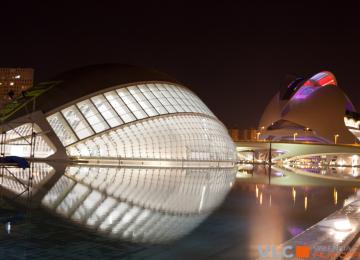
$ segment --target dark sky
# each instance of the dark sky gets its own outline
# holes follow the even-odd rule
[[[196,92],[217,116],[229,127],[237,126],[242,128],[256,126],[263,110],[269,100],[282,85],[286,74],[310,76],[322,70],[331,70],[335,75],[340,85],[351,99],[356,107],[360,108],[360,36],[358,8],[345,1],[327,2],[286,1],[288,4],[272,1],[198,1],[183,2],[170,0],[166,2],[150,1],[120,1],[105,1],[88,2],[73,1],[68,3],[60,1],[1,1],[0,18],[1,29],[0,38],[0,66],[32,67],[36,69],[36,80],[41,81],[65,70],[85,65],[110,62],[140,65],[155,68],[173,76]],[[344,2],[343,7],[339,3]]]

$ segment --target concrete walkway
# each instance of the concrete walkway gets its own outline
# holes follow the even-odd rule
[[[357,200],[337,211],[306,230],[302,233],[286,242],[277,248],[276,249],[276,257],[270,252],[263,258],[259,252],[260,259],[307,259],[311,260],[330,259],[360,259],[360,244],[359,240],[360,234],[360,200]],[[263,247],[262,254],[266,254],[265,247]]]

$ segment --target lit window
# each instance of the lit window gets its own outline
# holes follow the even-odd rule
[[[137,158],[141,158],[185,160],[233,160],[233,143],[227,136],[226,130],[215,120],[199,116],[181,115],[174,117],[154,119],[127,125],[121,128],[111,130],[99,136],[82,141],[67,148],[67,152],[71,156],[110,157]],[[77,146],[75,150],[69,148]]]
[[[62,110],[63,115],[78,137],[81,139],[85,138],[94,134],[93,130],[91,128],[83,117],[79,111],[75,106],[72,106]]]
[[[63,144],[64,146],[68,145],[77,141],[77,139],[68,125],[59,113],[56,113],[46,118],[60,140]]]
[[[89,122],[96,133],[103,131],[109,128],[107,124],[105,122],[103,118],[98,112],[98,111],[94,106],[88,99],[77,104],[78,107],[81,112],[88,122]]]
[[[100,95],[96,96],[91,98],[91,99],[94,103],[96,107],[105,119],[110,126],[113,127],[114,127],[124,123],[123,122],[111,106],[105,98],[104,96]]]
[[[123,102],[115,91],[111,91],[104,94],[107,100],[112,106],[119,115],[124,122],[127,123],[136,120],[135,116],[133,114],[128,108],[124,102]]]
[[[126,88],[121,88],[123,89],[117,89],[117,92],[118,94],[127,106],[136,117],[137,119],[141,119],[147,117],[149,117],[148,116],[139,104]]]

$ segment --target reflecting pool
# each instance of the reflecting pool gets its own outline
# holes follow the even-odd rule
[[[263,165],[242,165],[237,168],[181,168],[105,167],[82,165],[70,165],[35,163],[33,171],[33,178],[29,180],[29,172],[17,169],[2,170],[0,196],[0,218],[2,227],[0,233],[0,259],[32,259],[36,258],[47,259],[59,258],[66,259],[118,259],[122,258],[141,259],[202,259],[206,258],[227,259],[250,259],[259,257],[257,249],[259,244],[279,244],[295,236],[343,206],[356,199],[358,194],[358,182],[353,170],[346,171],[339,169],[326,172],[280,167],[267,167]],[[31,189],[25,190],[30,181]]]

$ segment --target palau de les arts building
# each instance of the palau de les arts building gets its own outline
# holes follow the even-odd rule
[[[300,77],[295,79],[285,88],[277,93],[271,100],[267,106],[261,118],[259,125],[260,134],[259,138],[268,140],[281,141],[291,141],[295,140],[301,142],[327,143],[328,144],[334,143],[353,144],[358,142],[360,137],[360,114],[357,113],[354,106],[348,97],[338,85],[335,77],[331,72],[325,71],[317,74],[307,79]]]
[[[10,115],[3,127],[6,131],[6,155],[28,156],[31,148],[21,140],[20,135],[30,140],[33,126],[36,133],[35,158],[41,158],[45,160],[75,161],[93,164],[113,165],[174,166],[190,166],[233,167],[236,160],[234,145],[225,127],[201,100],[189,89],[167,75],[153,70],[133,66],[108,64],[110,65],[95,65],[73,70],[62,74],[53,81],[29,89],[25,95],[37,97],[32,111],[32,102]]]

